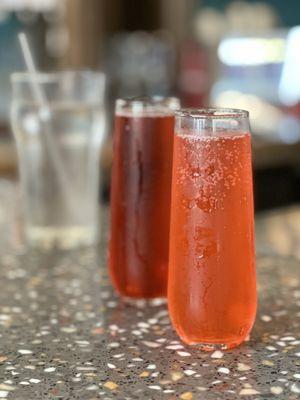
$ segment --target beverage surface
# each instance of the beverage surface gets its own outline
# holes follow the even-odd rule
[[[169,305],[172,321],[179,335],[188,343],[222,343],[230,347],[245,339],[253,324],[256,308],[255,265],[254,255],[251,144],[250,133],[236,133],[220,132],[216,135],[210,136],[183,132],[175,135],[170,243]]]

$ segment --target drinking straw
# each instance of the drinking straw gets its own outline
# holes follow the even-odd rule
[[[30,74],[29,77],[31,81],[32,92],[33,92],[35,99],[38,103],[43,105],[47,105],[47,101],[44,93],[41,86],[39,85],[37,80],[33,78],[37,76],[37,70],[35,66],[32,54],[30,49],[28,40],[26,34],[22,32],[18,34],[18,36],[22,52],[24,57],[25,63]]]
[[[71,207],[76,211],[74,204],[76,198],[72,196],[72,186],[70,185],[71,179],[67,176],[62,158],[49,130],[49,123],[51,120],[51,115],[50,106],[41,85],[38,83],[37,76],[38,73],[35,65],[26,34],[22,32],[18,34],[20,45],[29,74],[30,83],[33,95],[40,109],[41,113],[40,117],[45,124],[43,135],[45,140],[45,144],[47,149],[63,193],[68,200]]]

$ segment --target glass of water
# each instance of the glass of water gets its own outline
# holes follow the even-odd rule
[[[12,73],[12,88],[11,123],[17,146],[25,224],[25,236],[29,244],[35,247],[50,247],[70,248],[82,245],[90,245],[97,242],[99,221],[98,214],[99,173],[100,169],[99,160],[101,148],[104,138],[104,93],[105,79],[102,73],[87,71],[69,71],[49,73]]]

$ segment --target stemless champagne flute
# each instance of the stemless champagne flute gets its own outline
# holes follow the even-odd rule
[[[174,129],[174,110],[179,108],[179,100],[175,98],[139,98],[131,100],[117,100],[116,107],[114,141],[114,155],[112,177],[111,202],[111,234],[109,248],[109,258],[110,274],[115,288],[123,297],[136,298],[152,298],[165,297],[167,289],[171,185]]]
[[[257,302],[254,245],[254,227],[251,146],[248,111],[230,109],[201,109],[176,111],[173,165],[170,242],[168,297],[170,315],[175,329],[184,342],[191,344],[197,344],[205,350],[212,350],[216,348],[228,349],[236,346],[245,340],[251,330],[255,317]]]

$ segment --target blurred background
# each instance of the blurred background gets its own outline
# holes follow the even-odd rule
[[[215,106],[244,108],[250,110],[253,139],[256,209],[262,210],[300,201],[300,0],[231,1],[227,0],[29,0],[0,0],[0,171],[2,175],[16,176],[17,159],[9,124],[10,82],[9,78],[10,72],[25,69],[16,35],[20,31],[25,31],[30,39],[38,67],[42,70],[61,69],[88,69],[103,70],[107,75],[107,117],[106,126],[107,140],[100,168],[104,169],[105,181],[104,197],[108,199],[112,148],[113,108],[116,97],[128,97],[144,95],[176,95],[181,99],[183,106],[192,107]]]

